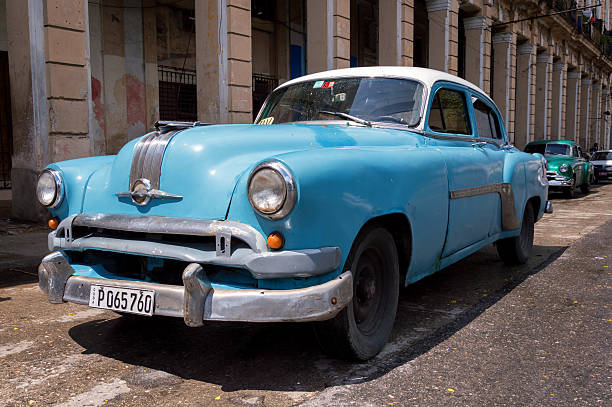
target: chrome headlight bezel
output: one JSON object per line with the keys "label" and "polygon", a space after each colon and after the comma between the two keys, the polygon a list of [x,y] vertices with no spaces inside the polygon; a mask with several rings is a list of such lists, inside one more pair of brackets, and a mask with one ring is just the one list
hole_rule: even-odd
{"label": "chrome headlight bezel", "polygon": [[562,173],[567,173],[569,169],[569,166],[566,164],[561,164],[559,167],[559,171]]}
{"label": "chrome headlight bezel", "polygon": [[[38,200],[40,204],[48,208],[55,208],[59,206],[62,202],[64,197],[64,184],[61,176],[58,170],[50,169],[46,169],[41,172],[38,178],[36,189],[36,195]],[[52,177],[55,184],[55,190],[53,199],[48,205],[41,201],[38,195],[38,185],[42,176],[48,174]]]}
{"label": "chrome headlight bezel", "polygon": [[[295,205],[297,198],[297,190],[294,178],[288,168],[283,164],[277,161],[266,161],[257,165],[250,174],[247,184],[247,195],[249,202],[255,211],[262,216],[272,220],[278,220],[287,216],[291,211]],[[277,173],[283,181],[284,185],[284,196],[280,205],[274,212],[266,212],[261,210],[253,200],[253,197],[251,193],[251,186],[255,175],[263,169],[268,169]]]}

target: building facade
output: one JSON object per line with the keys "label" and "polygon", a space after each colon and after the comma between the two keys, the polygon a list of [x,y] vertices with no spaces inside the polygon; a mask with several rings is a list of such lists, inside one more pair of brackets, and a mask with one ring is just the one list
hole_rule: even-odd
{"label": "building facade", "polygon": [[49,162],[117,152],[125,142],[152,130],[155,120],[181,120],[220,123],[250,123],[267,94],[281,82],[309,73],[336,68],[381,65],[420,66],[446,71],[473,82],[494,98],[504,118],[511,141],[520,149],[529,141],[541,139],[573,139],[587,151],[595,144],[610,148],[610,91],[612,68],[611,0],[226,0],[0,0],[0,188],[12,188],[14,217],[39,220],[47,216],[34,197],[38,172]]}

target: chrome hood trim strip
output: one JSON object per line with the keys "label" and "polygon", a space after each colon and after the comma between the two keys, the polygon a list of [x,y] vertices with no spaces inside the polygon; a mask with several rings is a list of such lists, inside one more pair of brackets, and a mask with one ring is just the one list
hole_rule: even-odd
{"label": "chrome hood trim strip", "polygon": [[160,185],[161,166],[164,153],[167,146],[172,139],[180,130],[164,133],[154,132],[142,138],[135,147],[133,155],[128,188],[131,191],[134,184],[138,179],[146,179],[150,181],[152,189],[160,189]]}

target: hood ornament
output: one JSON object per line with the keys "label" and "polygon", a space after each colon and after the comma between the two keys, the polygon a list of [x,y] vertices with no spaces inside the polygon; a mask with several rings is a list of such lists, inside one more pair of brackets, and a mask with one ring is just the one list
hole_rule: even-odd
{"label": "hood ornament", "polygon": [[132,186],[130,192],[126,192],[116,193],[116,196],[120,198],[125,198],[130,197],[135,204],[143,206],[148,204],[153,199],[177,199],[179,200],[183,198],[182,196],[162,191],[151,187],[151,182],[145,178],[140,178],[135,181]]}

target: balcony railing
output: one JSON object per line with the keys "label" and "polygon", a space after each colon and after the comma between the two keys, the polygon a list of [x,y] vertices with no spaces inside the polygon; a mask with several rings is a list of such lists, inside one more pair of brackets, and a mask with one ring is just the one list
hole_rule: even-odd
{"label": "balcony railing", "polygon": [[[599,48],[603,55],[612,60],[612,32],[606,31],[602,19],[589,20],[584,14],[584,10],[578,10],[560,14],[574,29],[576,32],[580,33],[593,42]],[[576,0],[547,0],[547,4],[552,11],[556,12],[575,9],[581,7]]]}

